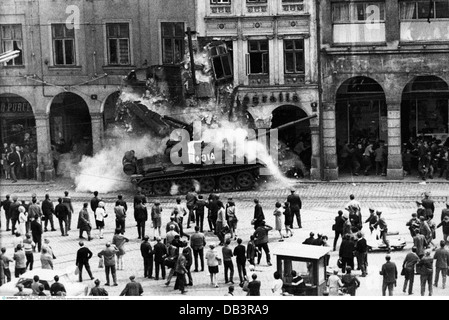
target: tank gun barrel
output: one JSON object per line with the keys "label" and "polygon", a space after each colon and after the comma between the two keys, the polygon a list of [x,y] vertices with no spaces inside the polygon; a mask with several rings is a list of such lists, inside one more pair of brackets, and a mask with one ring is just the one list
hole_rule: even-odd
{"label": "tank gun barrel", "polygon": [[175,118],[168,116],[164,115],[166,116],[162,116],[162,119],[165,120],[169,121],[177,125],[182,128],[184,128],[189,131],[193,131],[193,129],[192,125],[184,122]]}
{"label": "tank gun barrel", "polygon": [[[269,134],[272,130],[282,130],[289,127],[293,126],[299,123],[313,119],[319,116],[317,114],[313,114],[313,115],[297,120],[284,124],[266,131],[265,133],[260,134],[261,135],[265,135]],[[256,136],[252,138],[249,139],[251,140],[255,140],[260,135],[258,134],[256,134]]]}

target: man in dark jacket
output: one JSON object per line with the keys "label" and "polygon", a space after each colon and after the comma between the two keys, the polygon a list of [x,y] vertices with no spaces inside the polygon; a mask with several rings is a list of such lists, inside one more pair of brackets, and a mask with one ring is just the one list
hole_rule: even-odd
{"label": "man in dark jacket", "polygon": [[55,227],[54,229],[54,225],[53,214],[55,213],[55,209],[53,203],[50,199],[50,198],[49,194],[46,194],[41,206],[44,219],[45,219],[45,226],[44,231],[46,232],[48,231],[47,226],[50,221],[51,231],[56,231]]}
{"label": "man in dark jacket", "polygon": [[258,250],[258,259],[257,264],[261,264],[260,263],[262,256],[262,248],[264,252],[265,250],[266,258],[266,259],[268,266],[272,266],[271,261],[270,251],[268,245],[269,240],[268,238],[268,234],[271,229],[272,231],[272,227],[266,225],[264,220],[263,220],[253,234],[255,238],[255,244]]}
{"label": "man in dark jacket", "polygon": [[146,199],[145,195],[142,194],[142,190],[140,186],[139,188],[138,186],[136,195],[134,197],[134,208],[138,203],[139,200],[141,204],[144,205],[147,203],[147,199]]}
{"label": "man in dark jacket", "polygon": [[79,271],[79,282],[82,282],[82,271],[84,266],[86,270],[92,281],[94,278],[92,274],[91,269],[89,264],[89,260],[92,258],[93,254],[90,249],[84,246],[84,242],[80,240],[79,244],[80,248],[77,252],[76,261],[76,266],[78,267]]}
{"label": "man in dark jacket", "polygon": [[433,272],[433,259],[431,256],[431,251],[426,249],[424,257],[416,264],[418,271],[419,269],[421,288],[421,296],[425,296],[425,290],[426,284],[428,285],[429,295],[430,296],[432,296],[433,292],[432,284]]}
{"label": "man in dark jacket", "polygon": [[424,197],[421,202],[426,211],[426,220],[432,217],[433,217],[435,209],[434,202],[431,198],[430,200],[430,196],[427,192],[426,194],[425,192]]}
{"label": "man in dark jacket", "polygon": [[[299,195],[294,192],[297,192],[293,189],[291,189],[291,193],[287,198],[287,202],[291,203],[290,204],[291,211],[294,216],[296,216],[298,227],[298,228],[302,228],[301,217],[300,211],[302,208],[302,202]],[[293,224],[292,223],[291,228],[293,228]]]}
{"label": "man in dark jacket", "polygon": [[62,198],[58,198],[58,205],[56,205],[55,210],[55,214],[59,221],[60,228],[62,237],[63,236],[68,236],[68,221],[69,211],[66,205],[63,204],[63,200]]}
{"label": "man in dark jacket", "polygon": [[160,237],[155,238],[157,242],[154,246],[154,251],[155,273],[155,280],[159,280],[159,268],[161,271],[162,280],[165,280],[166,273],[164,261],[167,255],[167,249],[166,245],[163,244]]}
{"label": "man in dark jacket", "polygon": [[43,231],[41,223],[39,222],[37,218],[31,218],[30,227],[33,242],[36,244],[39,253],[41,251],[42,241],[42,237]]}
{"label": "man in dark jacket", "polygon": [[252,281],[248,283],[248,296],[260,296],[260,291],[261,283],[258,279],[257,281],[257,274],[253,273],[252,276]]}
{"label": "man in dark jacket", "polygon": [[309,237],[302,242],[302,244],[307,245],[312,245],[315,240],[315,234],[312,232],[310,232]]}
{"label": "man in dark jacket", "polygon": [[367,269],[368,261],[367,263],[368,248],[366,239],[363,236],[362,232],[359,231],[357,234],[357,241],[355,247],[355,255],[357,260],[358,268],[362,273],[361,277],[366,277],[367,273]]}
{"label": "man in dark jacket", "polygon": [[199,226],[200,228],[200,232],[204,232],[203,229],[204,219],[204,215],[206,204],[205,200],[204,200],[202,195],[199,195],[195,205],[196,209],[195,211],[196,217],[196,226]]}
{"label": "man in dark jacket", "polygon": [[64,191],[64,196],[62,199],[62,203],[66,206],[68,210],[67,223],[67,231],[70,231],[71,229],[72,213],[73,215],[74,210],[72,204],[71,198],[69,197],[69,193],[68,191]]}
{"label": "man in dark jacket", "polygon": [[134,217],[137,224],[138,235],[138,239],[142,239],[145,235],[145,224],[148,219],[148,215],[147,208],[142,204],[141,200],[137,199],[136,201],[136,205],[134,207]]}
{"label": "man in dark jacket", "polygon": [[144,264],[144,278],[153,278],[152,273],[153,275],[153,253],[154,255],[153,249],[149,241],[149,236],[145,236],[143,237],[143,241],[141,244],[140,249]]}
{"label": "man in dark jacket", "polygon": [[12,202],[10,199],[10,194],[6,195],[6,196],[4,201],[2,201],[0,207],[3,207],[5,213],[6,225],[6,231],[10,231],[10,222],[11,218],[10,213],[10,207]]}
{"label": "man in dark jacket", "polygon": [[198,196],[195,190],[195,187],[191,187],[193,188],[187,193],[186,198],[186,205],[189,212],[188,218],[187,221],[187,228],[190,228],[190,223],[191,221],[195,222],[195,213],[196,203],[198,199]]}
{"label": "man in dark jacket", "polygon": [[343,237],[343,227],[345,223],[345,221],[343,218],[343,211],[341,210],[338,211],[338,216],[335,217],[335,222],[333,228],[335,235],[333,245],[333,251],[336,251],[336,248],[337,242],[340,236]]}
{"label": "man in dark jacket", "polygon": [[254,214],[253,219],[254,229],[257,230],[257,229],[265,219],[262,206],[260,204],[258,199],[254,199],[255,206],[254,209]]}
{"label": "man in dark jacket", "polygon": [[215,226],[218,214],[219,208],[217,204],[218,200],[218,196],[214,194],[210,194],[206,206],[208,209],[208,217],[207,215],[210,230],[208,231],[211,232],[215,232]]}
{"label": "man in dark jacket", "polygon": [[382,293],[383,296],[386,296],[386,292],[388,288],[389,296],[393,296],[393,291],[396,284],[398,273],[396,265],[394,262],[391,262],[391,258],[388,254],[385,259],[386,259],[386,263],[383,265],[379,275],[383,275]]}
{"label": "man in dark jacket", "polygon": [[354,251],[355,247],[353,242],[349,234],[345,234],[344,237],[340,246],[339,252],[339,256],[341,260],[342,264],[342,272],[345,273],[346,271],[346,266],[350,266],[353,271],[354,269]]}
{"label": "man in dark jacket", "polygon": [[413,293],[413,288],[415,272],[415,267],[419,260],[419,258],[417,254],[416,255],[417,249],[416,247],[412,247],[412,252],[408,253],[405,258],[402,266],[404,270],[404,279],[405,277],[403,288],[403,292],[406,293],[407,287],[409,283],[408,293],[410,295],[414,294]]}
{"label": "man in dark jacket", "polygon": [[233,254],[236,258],[236,262],[238,274],[239,274],[240,286],[243,286],[244,280],[245,279],[247,275],[246,270],[246,249],[244,245],[242,245],[242,239],[238,237],[237,242],[238,245],[234,248],[233,253]]}
{"label": "man in dark jacket", "polygon": [[[94,218],[96,218],[96,214],[95,215],[96,210],[98,207],[98,205],[101,200],[101,199],[98,198],[98,191],[94,191],[94,197],[91,198],[90,202],[91,210],[92,210],[94,214]],[[96,225],[96,229],[99,229],[98,225]],[[97,221],[96,219],[94,220]]]}
{"label": "man in dark jacket", "polygon": [[143,293],[143,289],[141,284],[135,281],[135,276],[133,275],[129,277],[130,281],[130,282],[126,284],[125,288],[123,290],[120,294],[120,296],[141,296]]}
{"label": "man in dark jacket", "polygon": [[11,229],[13,236],[15,233],[15,227],[18,222],[20,211],[19,213],[19,208],[21,205],[19,201],[18,202],[18,197],[14,195],[12,198],[13,202],[10,205],[9,209],[11,220]]}

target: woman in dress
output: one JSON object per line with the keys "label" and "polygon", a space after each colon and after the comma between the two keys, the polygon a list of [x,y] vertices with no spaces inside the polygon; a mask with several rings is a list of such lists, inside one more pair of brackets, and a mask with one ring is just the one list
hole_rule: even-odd
{"label": "woman in dress", "polygon": [[102,201],[100,201],[96,210],[95,211],[96,223],[99,229],[99,238],[102,239],[103,239],[104,229],[105,223],[104,225],[104,220],[107,216],[106,212],[105,211],[105,203]]}
{"label": "woman in dress", "polygon": [[282,221],[281,216],[282,218],[282,213],[281,208],[282,206],[280,202],[276,202],[275,207],[274,213],[273,214],[275,217],[275,230],[279,231],[280,236],[279,242],[285,241],[283,240],[282,229]]}
{"label": "woman in dress", "polygon": [[154,231],[154,239],[156,242],[156,238],[162,236],[161,233],[161,219],[162,207],[160,206],[160,202],[156,201],[153,206],[151,212],[151,217],[153,225]]}
{"label": "woman in dress", "polygon": [[123,236],[121,228],[115,228],[115,233],[112,240],[112,244],[116,246],[118,250],[116,254],[117,258],[117,270],[124,270],[123,267],[123,256],[124,256],[126,252],[125,247],[125,243],[130,241],[129,240],[129,239]]}
{"label": "woman in dress", "polygon": [[22,237],[26,235],[26,226],[28,219],[28,214],[23,206],[21,206],[18,208],[19,212],[19,224],[18,229]]}
{"label": "woman in dress", "polygon": [[210,274],[211,284],[217,288],[218,288],[217,273],[218,275],[219,269],[219,261],[221,261],[221,259],[218,255],[217,251],[215,249],[214,251],[215,247],[214,243],[209,245],[210,250],[206,253],[206,257],[208,268]]}

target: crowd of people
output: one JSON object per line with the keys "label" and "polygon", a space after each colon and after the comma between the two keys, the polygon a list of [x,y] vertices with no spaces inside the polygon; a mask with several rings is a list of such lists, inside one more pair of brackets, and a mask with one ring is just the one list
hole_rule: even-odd
{"label": "crowd of people", "polygon": [[1,165],[2,169],[1,174],[2,179],[10,180],[14,183],[16,183],[18,179],[34,180],[38,180],[38,172],[44,171],[43,163],[39,163],[36,149],[31,143],[20,145],[4,143],[1,154]]}
{"label": "crowd of people", "polygon": [[[432,137],[422,136],[412,137],[403,145],[402,152],[402,158],[404,175],[408,176],[416,174],[422,180],[432,179],[435,177],[444,178],[449,181],[449,137],[444,142]],[[367,139],[359,139],[354,143],[346,142],[338,148],[339,162],[339,167],[341,171],[349,170],[353,175],[357,176],[363,173],[366,176],[374,173],[381,176],[386,176],[388,160],[388,148],[383,140],[374,141]]]}
{"label": "crowd of people", "polygon": [[[174,289],[186,294],[188,286],[194,286],[192,272],[207,272],[210,276],[210,286],[218,288],[219,273],[222,265],[224,281],[229,287],[228,295],[234,294],[234,281],[238,275],[238,285],[249,295],[260,295],[260,282],[257,278],[256,269],[261,264],[264,253],[267,266],[271,266],[270,242],[279,234],[277,242],[293,235],[294,221],[297,228],[302,228],[301,216],[302,200],[293,188],[283,205],[276,201],[273,211],[274,228],[267,224],[267,218],[258,199],[254,199],[254,213],[250,223],[254,229],[247,240],[238,236],[238,211],[232,198],[228,198],[225,205],[218,194],[210,194],[206,200],[192,189],[184,199],[177,197],[174,206],[168,209],[170,220],[165,226],[165,238],[161,232],[164,209],[159,201],[149,201],[139,188],[134,197],[133,211],[143,264],[143,276],[148,279],[163,280],[167,287],[174,281]],[[11,282],[11,270],[16,278],[34,267],[34,256],[40,253],[41,269],[53,269],[56,256],[45,233],[58,231],[53,217],[58,218],[61,236],[66,238],[71,230],[74,211],[69,192],[65,191],[58,199],[55,207],[48,193],[41,202],[34,193],[29,201],[19,200],[17,196],[7,196],[1,203],[6,219],[6,230],[12,233],[12,248],[1,247],[0,264],[0,283]],[[114,235],[97,254],[105,273],[105,286],[118,286],[117,271],[126,269],[124,259],[130,239],[126,235],[129,212],[128,204],[120,194],[115,201],[113,212],[107,212],[104,200],[95,191],[90,201],[83,203],[77,222],[79,248],[75,257],[79,281],[83,282],[84,270],[96,286],[91,289],[93,295],[107,294],[106,290],[100,287],[100,280],[93,276],[89,260],[95,255],[86,244],[95,239],[104,239],[105,220],[111,214],[115,220]],[[338,267],[327,280],[329,295],[346,294],[355,295],[360,282],[353,271],[359,270],[362,278],[368,276],[368,254],[369,250],[363,225],[367,225],[369,232],[377,232],[385,245],[386,251],[391,252],[388,237],[388,225],[381,211],[370,208],[370,215],[366,219],[362,218],[360,202],[352,194],[344,210],[339,211],[331,228],[335,233],[332,250],[337,251],[337,243],[341,237],[338,253]],[[449,252],[445,249],[449,235],[449,203],[443,211],[438,225],[434,222],[435,206],[428,193],[417,203],[417,210],[406,224],[413,240],[413,248],[403,262],[404,290],[408,287],[411,295],[416,267],[420,268],[422,289],[432,279],[433,271],[426,273],[425,268],[434,268],[426,262],[432,250],[437,264],[434,285],[438,284],[440,272],[445,286],[449,259]],[[397,269],[389,254],[385,264],[379,272],[384,278],[382,295],[392,294],[397,281]],[[311,232],[302,244],[330,247],[329,238],[323,234]],[[133,274],[121,295],[143,295],[143,289]],[[275,273],[273,277],[272,292],[277,295],[289,295],[284,289],[281,275]],[[435,231],[442,226],[444,238],[439,247],[434,244]],[[152,223],[153,239],[147,233],[146,224],[149,219]],[[292,278],[300,284],[305,282],[293,269]],[[325,256],[325,264],[329,267],[330,253]],[[36,285],[35,295],[43,294]],[[206,240],[206,231],[214,240]],[[194,232],[184,232],[194,225]],[[56,293],[63,294],[62,288]],[[358,262],[356,270],[354,260]],[[21,295],[24,289],[18,289]],[[90,217],[93,212],[94,222]]]}

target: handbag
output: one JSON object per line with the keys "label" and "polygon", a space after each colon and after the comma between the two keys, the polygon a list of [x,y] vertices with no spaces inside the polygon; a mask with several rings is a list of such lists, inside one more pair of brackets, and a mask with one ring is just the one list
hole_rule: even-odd
{"label": "handbag", "polygon": [[80,272],[78,265],[77,267],[76,265],[75,272],[74,271],[75,275],[79,275],[79,271]]}
{"label": "handbag", "polygon": [[100,257],[99,262],[98,268],[104,268],[104,261],[102,257],[101,259]]}

